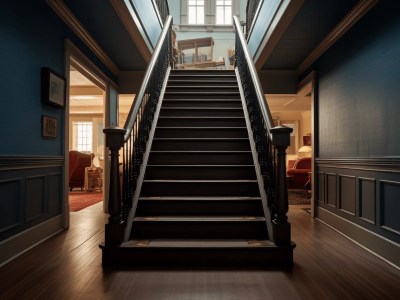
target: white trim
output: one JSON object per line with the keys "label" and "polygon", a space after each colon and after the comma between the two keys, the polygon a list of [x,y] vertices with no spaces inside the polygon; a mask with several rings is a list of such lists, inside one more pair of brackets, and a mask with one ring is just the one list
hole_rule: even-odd
{"label": "white trim", "polygon": [[77,17],[72,13],[62,0],[46,0],[47,3],[55,12],[67,25],[93,52],[105,65],[108,69],[116,75],[119,73],[119,69],[107,54],[84,27],[79,21]]}
{"label": "white trim", "polygon": [[143,57],[146,63],[149,63],[152,55],[153,48],[135,12],[128,0],[110,0],[114,8],[134,43]]}
{"label": "white trim", "polygon": [[381,259],[400,271],[400,260],[398,254],[400,251],[400,245],[373,232],[368,230],[333,213],[319,206],[317,208],[317,219],[319,221],[353,242],[377,257]]}
{"label": "white trim", "polygon": [[333,29],[319,44],[304,60],[297,68],[297,72],[300,74],[302,73],[324,53],[335,43],[351,28],[372,8],[380,1],[378,0],[361,0]]}
{"label": "white trim", "polygon": [[63,225],[64,222],[62,214],[55,217],[41,223],[0,242],[0,267],[1,267],[43,242],[65,229]]}
{"label": "white trim", "polygon": [[264,181],[262,176],[260,167],[258,159],[258,154],[256,148],[252,129],[251,128],[251,123],[249,118],[249,114],[247,109],[246,100],[242,86],[241,78],[240,77],[238,67],[235,68],[235,73],[238,84],[240,94],[241,98],[241,102],[245,118],[246,126],[251,148],[253,163],[255,167],[256,174],[262,205],[268,233],[268,235],[271,241],[275,241],[274,233],[271,216],[271,212],[268,206],[268,198],[265,191]]}
{"label": "white trim", "polygon": [[145,152],[143,155],[143,160],[141,165],[138,179],[136,185],[135,192],[132,198],[132,206],[128,216],[124,236],[124,242],[128,241],[132,229],[133,221],[135,216],[141,190],[147,165],[154,136],[157,125],[162,104],[164,97],[165,92],[168,82],[171,70],[170,65],[166,71],[166,75],[161,90],[153,120],[147,143]]}
{"label": "white trim", "polygon": [[[110,95],[109,90],[110,88],[117,89],[117,84],[109,78],[88,58],[70,41],[66,39],[65,46],[65,77],[67,82],[67,86],[66,93],[67,91],[66,103],[64,113],[65,124],[64,125],[64,132],[65,136],[64,145],[65,160],[64,169],[64,197],[63,208],[65,229],[69,227],[69,203],[68,199],[69,195],[69,191],[68,187],[69,183],[69,178],[68,174],[69,166],[69,114],[70,116],[69,107],[69,91],[70,83],[69,76],[71,64],[86,76],[88,76],[98,87],[104,91],[104,127],[109,127],[110,106],[105,104],[110,104]],[[108,180],[104,180],[104,187],[103,191],[104,199],[103,203],[104,207],[104,211],[106,211],[108,200]],[[104,178],[109,178],[109,155],[104,155]],[[107,150],[104,144],[104,153],[108,153]]]}

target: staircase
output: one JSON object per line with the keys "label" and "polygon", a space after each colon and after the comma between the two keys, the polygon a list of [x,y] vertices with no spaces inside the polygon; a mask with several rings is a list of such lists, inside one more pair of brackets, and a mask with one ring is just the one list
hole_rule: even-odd
{"label": "staircase", "polygon": [[259,185],[252,149],[236,76],[234,71],[222,70],[193,71],[183,70],[173,70],[169,77],[155,131],[141,187],[135,214],[129,219],[127,241],[116,247],[103,247],[103,265],[133,265],[139,267],[173,268],[190,267],[233,267],[256,268],[274,265],[292,265],[292,246],[279,247],[270,241],[268,226],[271,222],[270,216],[265,216]]}

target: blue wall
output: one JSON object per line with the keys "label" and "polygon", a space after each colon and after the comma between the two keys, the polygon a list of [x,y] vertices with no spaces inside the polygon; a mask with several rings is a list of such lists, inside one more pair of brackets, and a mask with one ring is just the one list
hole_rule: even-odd
{"label": "blue wall", "polygon": [[[63,124],[63,110],[41,103],[41,80],[40,73],[42,67],[48,67],[60,74],[64,75],[64,41],[67,37],[76,45],[109,76],[114,79],[112,75],[67,27],[50,8],[44,1],[19,1],[2,2],[0,13],[0,55],[2,59],[2,67],[0,71],[0,83],[1,87],[0,100],[0,118],[2,125],[0,133],[0,155],[26,154],[33,155],[62,155],[64,147]],[[58,121],[58,137],[54,139],[42,139],[41,134],[41,115],[56,117]]]}
{"label": "blue wall", "polygon": [[400,143],[398,125],[398,121],[400,114],[400,19],[394,5],[387,1],[382,1],[316,63],[314,69],[318,71],[319,81],[319,157],[365,157],[400,156]]}
{"label": "blue wall", "polygon": [[[59,18],[44,1],[33,1],[11,0],[1,2],[0,17],[0,56],[2,60],[0,71],[0,118],[1,122],[0,137],[0,241],[60,214],[62,210],[63,181],[64,141],[64,110],[44,103],[41,99],[41,67],[48,67],[60,74],[65,75],[65,39],[70,39],[97,67],[115,81],[115,78]],[[58,135],[56,139],[44,139],[41,135],[41,115],[55,117],[58,121]]]}
{"label": "blue wall", "polygon": [[[318,207],[317,216],[353,239],[394,264],[400,265],[398,248],[377,237],[382,237],[395,243],[400,243],[400,174],[398,170],[400,154],[400,143],[398,125],[400,113],[400,19],[398,15],[397,3],[393,1],[381,1],[310,68],[317,71],[317,118],[316,123],[318,128],[315,167],[316,190],[313,196]],[[368,229],[360,234],[359,228]]]}

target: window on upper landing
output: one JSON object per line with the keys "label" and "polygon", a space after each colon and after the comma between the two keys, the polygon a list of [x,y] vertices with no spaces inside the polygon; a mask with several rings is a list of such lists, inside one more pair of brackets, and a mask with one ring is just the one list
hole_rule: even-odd
{"label": "window on upper landing", "polygon": [[191,24],[204,24],[204,0],[188,0],[188,23]]}
{"label": "window on upper landing", "polygon": [[219,25],[231,25],[232,23],[232,0],[216,0],[216,24]]}

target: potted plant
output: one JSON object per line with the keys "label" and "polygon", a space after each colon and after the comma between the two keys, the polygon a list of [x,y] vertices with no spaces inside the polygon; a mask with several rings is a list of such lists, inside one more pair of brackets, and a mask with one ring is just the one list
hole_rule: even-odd
{"label": "potted plant", "polygon": [[228,51],[228,57],[230,65],[233,66],[235,61],[235,50],[231,47],[229,47],[227,53]]}

